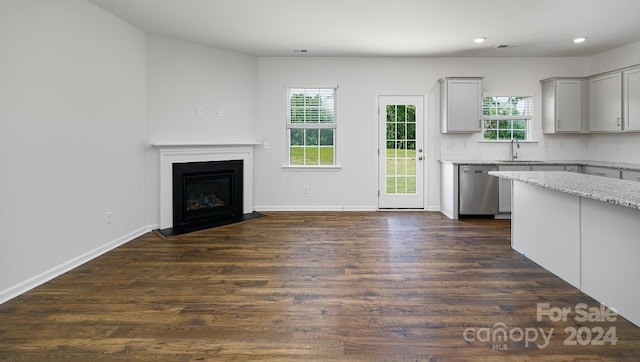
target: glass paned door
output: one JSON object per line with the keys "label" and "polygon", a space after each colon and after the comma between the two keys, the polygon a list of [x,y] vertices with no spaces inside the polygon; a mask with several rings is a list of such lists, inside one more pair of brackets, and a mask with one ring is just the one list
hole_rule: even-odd
{"label": "glass paned door", "polygon": [[423,124],[423,96],[379,96],[379,208],[423,208],[423,167],[424,159],[422,130]]}

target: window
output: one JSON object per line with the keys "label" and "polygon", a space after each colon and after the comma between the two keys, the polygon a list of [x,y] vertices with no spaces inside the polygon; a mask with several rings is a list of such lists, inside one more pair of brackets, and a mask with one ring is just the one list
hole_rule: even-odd
{"label": "window", "polygon": [[336,113],[335,100],[336,88],[287,88],[287,116],[288,150],[288,166],[335,166],[336,154],[335,150],[336,128]]}
{"label": "window", "polygon": [[386,194],[416,194],[416,142],[416,105],[412,104],[395,104],[386,106]]}
{"label": "window", "polygon": [[513,139],[520,140],[527,140],[529,135],[529,122],[531,118],[532,97],[526,96],[489,96],[483,98],[483,136],[484,140],[502,141],[509,141]]}

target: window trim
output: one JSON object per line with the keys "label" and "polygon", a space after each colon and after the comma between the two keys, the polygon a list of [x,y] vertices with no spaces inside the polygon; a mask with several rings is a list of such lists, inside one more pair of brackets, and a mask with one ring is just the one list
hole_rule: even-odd
{"label": "window trim", "polygon": [[[498,121],[503,120],[514,120],[525,119],[527,124],[526,127],[526,139],[517,141],[525,143],[530,142],[537,142],[533,137],[534,102],[535,96],[527,93],[517,95],[491,94],[484,93],[482,97],[481,107],[482,117],[481,138],[480,142],[485,143],[507,143],[511,142],[513,138],[508,140],[504,139],[485,139],[485,121],[490,120],[494,120]],[[516,116],[484,116],[484,99],[489,97],[521,97],[530,99],[530,105],[529,103],[530,113],[528,116],[521,117],[520,115]]]}
{"label": "window trim", "polygon": [[[340,170],[342,167],[338,165],[337,129],[338,109],[337,105],[338,91],[338,84],[332,84],[330,85],[285,85],[285,90],[286,94],[285,101],[285,118],[286,140],[286,164],[281,168],[285,170],[294,170],[298,171],[311,170]],[[330,129],[334,130],[333,137],[333,165],[291,165],[291,129]],[[291,109],[289,101],[289,91],[292,89],[302,89],[306,90],[310,89],[325,90],[329,89],[333,91],[333,99],[334,103],[333,108],[333,122],[303,123],[292,123],[290,117],[291,113]]]}

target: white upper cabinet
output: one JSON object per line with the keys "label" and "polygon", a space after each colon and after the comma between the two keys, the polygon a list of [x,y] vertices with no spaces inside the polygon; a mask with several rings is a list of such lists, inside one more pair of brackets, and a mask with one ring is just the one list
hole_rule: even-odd
{"label": "white upper cabinet", "polygon": [[440,84],[440,107],[441,129],[441,133],[467,133],[480,132],[482,129],[482,77],[467,78],[453,77],[448,77],[439,80]]}
{"label": "white upper cabinet", "polygon": [[605,132],[622,131],[622,72],[614,72],[589,79],[589,97],[590,101],[589,108],[589,130],[592,132]]}
{"label": "white upper cabinet", "polygon": [[583,127],[582,103],[582,95],[583,79],[556,78],[552,78],[541,81],[542,89],[542,107],[543,129],[543,133],[572,132],[581,132]]}
{"label": "white upper cabinet", "polygon": [[627,132],[640,132],[640,64],[630,67],[586,78],[566,78],[558,77],[541,80],[542,94],[542,113],[543,133],[550,133]]}
{"label": "white upper cabinet", "polygon": [[623,95],[624,125],[623,129],[626,131],[640,131],[640,67],[629,69],[623,72]]}

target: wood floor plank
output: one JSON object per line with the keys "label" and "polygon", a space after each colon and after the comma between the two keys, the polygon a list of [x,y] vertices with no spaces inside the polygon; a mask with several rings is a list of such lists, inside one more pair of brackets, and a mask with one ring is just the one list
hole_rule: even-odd
{"label": "wood floor plank", "polygon": [[[261,219],[167,238],[148,233],[0,306],[0,360],[162,361],[242,360],[265,361],[354,361],[523,360],[640,360],[640,328],[619,316],[615,322],[576,322],[574,313],[565,321],[537,320],[537,303],[573,308],[577,303],[600,306],[592,299],[511,249],[509,220],[480,219],[450,220],[437,212],[273,212]],[[482,338],[481,329],[493,333],[500,325],[509,330],[554,330],[547,346],[512,338],[502,343]],[[614,328],[618,342],[614,345],[564,345],[571,329]]]}

